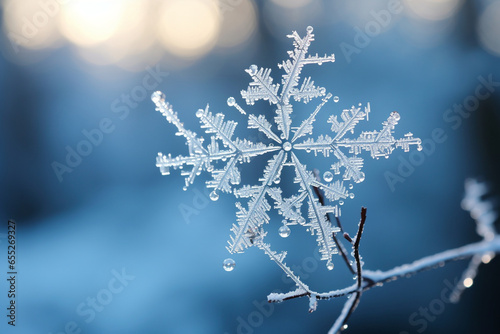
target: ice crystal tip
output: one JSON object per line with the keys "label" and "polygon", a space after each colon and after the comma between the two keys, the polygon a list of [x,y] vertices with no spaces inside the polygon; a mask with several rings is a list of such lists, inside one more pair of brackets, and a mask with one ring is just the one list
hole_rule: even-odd
{"label": "ice crystal tip", "polygon": [[[410,133],[400,139],[393,138],[394,129],[400,119],[399,113],[393,111],[379,130],[367,131],[354,135],[359,122],[368,121],[370,103],[364,109],[360,104],[328,115],[325,106],[331,98],[335,104],[341,100],[308,77],[301,79],[303,67],[334,62],[334,55],[326,56],[310,55],[308,50],[313,40],[313,27],[307,27],[305,36],[301,37],[296,31],[287,36],[293,40],[293,50],[288,52],[289,58],[277,64],[283,75],[277,80],[271,76],[271,69],[251,65],[245,70],[251,77],[248,87],[241,91],[241,96],[249,106],[262,102],[271,104],[276,112],[274,116],[246,114],[233,97],[227,99],[227,105],[235,108],[248,118],[247,128],[257,130],[263,139],[256,142],[233,137],[238,123],[231,120],[226,120],[224,114],[210,112],[208,105],[194,113],[208,137],[207,142],[193,131],[186,129],[171,105],[165,102],[165,95],[159,91],[152,94],[152,100],[170,124],[177,128],[176,135],[185,137],[189,155],[173,157],[160,154],[157,158],[157,164],[162,174],[167,175],[173,170],[181,169],[181,175],[185,177],[186,187],[194,182],[196,177],[203,172],[210,174],[206,185],[211,191],[209,198],[215,202],[221,193],[231,193],[243,202],[236,202],[236,221],[232,226],[227,248],[230,253],[239,253],[252,246],[260,248],[292,278],[301,289],[307,290],[305,286],[284,263],[286,252],[276,253],[263,241],[266,234],[264,228],[270,221],[269,211],[274,207],[285,223],[278,230],[279,235],[285,238],[290,235],[289,225],[298,224],[315,236],[321,256],[329,270],[333,269],[333,257],[337,251],[332,235],[340,230],[326,218],[329,213],[339,216],[345,200],[354,198],[353,183],[359,183],[365,180],[363,153],[373,158],[388,157],[396,147],[408,151],[413,144],[421,150],[421,141]],[[265,158],[267,162],[258,181],[249,185],[241,185],[240,165],[248,164],[257,156]],[[301,152],[323,155],[333,161],[330,170],[325,171],[321,180],[304,164],[304,158],[310,156]],[[288,197],[284,196],[281,188],[282,172],[285,167],[293,173],[295,178],[286,181],[298,184],[298,191]],[[298,117],[302,122],[297,125],[292,116],[297,103],[312,104],[308,117]],[[313,137],[314,127],[320,115],[331,124],[331,131]],[[226,258],[223,269],[232,270],[235,261]],[[325,194],[325,203],[320,203],[316,195],[317,188]]]}
{"label": "ice crystal tip", "polygon": [[165,95],[160,91],[155,91],[151,96],[151,101],[152,99],[153,103],[157,104],[165,101]]}

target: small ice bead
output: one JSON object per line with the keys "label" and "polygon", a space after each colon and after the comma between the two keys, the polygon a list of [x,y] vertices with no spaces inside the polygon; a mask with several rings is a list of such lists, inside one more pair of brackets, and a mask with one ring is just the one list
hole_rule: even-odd
{"label": "small ice bead", "polygon": [[210,199],[213,201],[217,201],[219,198],[219,196],[215,190],[213,191],[209,194]]}
{"label": "small ice bead", "polygon": [[283,145],[283,149],[286,151],[290,151],[292,148],[292,144],[289,142],[285,142]]}
{"label": "small ice bead", "polygon": [[337,96],[336,95],[333,99],[333,100],[335,103],[339,102],[339,97]]}
{"label": "small ice bead", "polygon": [[307,32],[310,33],[312,33],[314,29],[313,28],[312,26],[308,26],[307,28]]}
{"label": "small ice bead", "polygon": [[225,271],[229,271],[228,272],[233,270],[235,266],[235,261],[233,259],[229,258],[228,258],[223,261],[223,267]]}
{"label": "small ice bead", "polygon": [[202,109],[198,109],[198,111],[196,111],[195,116],[199,118],[201,118],[203,114],[204,110]]}
{"label": "small ice bead", "polygon": [[233,106],[237,103],[236,102],[234,97],[229,97],[227,100],[228,107],[229,106]]}
{"label": "small ice bead", "polygon": [[323,174],[323,178],[325,182],[331,182],[333,179],[333,174],[329,171],[328,171]]}
{"label": "small ice bead", "polygon": [[327,269],[329,270],[333,270],[334,269],[334,265],[333,262],[329,261],[328,261],[327,265]]}
{"label": "small ice bead", "polygon": [[279,235],[283,238],[287,238],[290,234],[291,232],[290,228],[286,225],[284,225],[279,228]]}
{"label": "small ice bead", "polygon": [[257,74],[258,70],[258,69],[257,65],[253,64],[249,67],[249,69],[250,75],[254,75]]}
{"label": "small ice bead", "polygon": [[156,104],[160,102],[164,102],[165,100],[165,95],[160,91],[155,91],[151,96],[151,100]]}

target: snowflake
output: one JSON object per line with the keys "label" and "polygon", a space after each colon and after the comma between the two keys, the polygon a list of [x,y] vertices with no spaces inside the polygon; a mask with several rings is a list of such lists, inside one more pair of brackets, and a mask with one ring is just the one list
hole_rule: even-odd
{"label": "snowflake", "polygon": [[[362,151],[369,151],[372,158],[388,157],[396,147],[408,152],[412,144],[421,150],[421,140],[409,133],[399,140],[391,135],[400,117],[397,112],[392,112],[379,131],[362,132],[357,138],[347,138],[348,133],[354,134],[354,129],[359,122],[368,118],[371,105],[352,107],[341,112],[339,120],[337,115],[331,115],[328,120],[331,125],[331,134],[321,135],[315,139],[311,137],[316,116],[332,96],[324,87],[318,87],[308,76],[299,84],[301,72],[305,65],[335,62],[334,54],[328,56],[308,55],[308,48],[314,39],[313,28],[308,26],[306,36],[302,39],[296,31],[286,37],[293,39],[294,51],[287,51],[290,58],[277,65],[283,72],[281,84],[272,82],[271,69],[262,68],[252,65],[246,71],[252,79],[249,87],[240,94],[249,106],[263,99],[276,108],[274,120],[278,135],[264,115],[248,114],[248,128],[262,132],[272,143],[268,144],[252,142],[246,139],[233,138],[237,123],[230,120],[226,121],[223,113],[211,114],[209,106],[196,112],[202,127],[210,137],[209,145],[204,146],[204,139],[194,132],[187,130],[161,92],[155,92],[151,97],[157,108],[178,130],[176,135],[185,137],[189,150],[189,156],[173,156],[159,153],[155,163],[163,175],[170,174],[170,168],[182,169],[181,175],[185,176],[185,189],[194,182],[195,177],[205,170],[213,176],[206,184],[207,188],[213,188],[209,198],[216,201],[221,193],[231,193],[237,198],[248,199],[246,204],[237,201],[237,221],[233,225],[227,250],[231,253],[239,253],[252,246],[258,246],[291,277],[296,281],[300,288],[306,288],[283,262],[287,252],[276,253],[263,240],[266,234],[263,227],[269,223],[270,200],[274,201],[274,207],[284,218],[279,234],[284,237],[290,234],[289,225],[299,224],[307,228],[316,238],[320,247],[321,259],[325,261],[328,269],[333,269],[332,255],[338,253],[332,235],[340,230],[330,223],[327,214],[340,215],[340,207],[345,199],[355,197],[350,191],[353,187],[352,183],[346,188],[344,181],[359,183],[364,180]],[[252,158],[259,156],[270,156],[258,184],[236,187],[242,181],[238,164],[249,163]],[[326,157],[335,156],[335,161],[324,175],[322,181],[300,161],[296,154],[300,151],[320,153]],[[306,104],[316,99],[320,100],[313,112],[297,127],[292,126],[291,116],[293,109],[292,100]],[[282,170],[286,167],[293,167],[295,175],[294,182],[298,184],[299,191],[287,199],[283,197],[283,190],[279,187]],[[236,98],[230,97],[226,103],[246,116],[246,111],[236,103]],[[321,189],[330,203],[326,205],[319,201],[314,188]],[[307,214],[302,213],[303,202],[307,202]],[[217,168],[213,165],[223,161],[223,167]]]}

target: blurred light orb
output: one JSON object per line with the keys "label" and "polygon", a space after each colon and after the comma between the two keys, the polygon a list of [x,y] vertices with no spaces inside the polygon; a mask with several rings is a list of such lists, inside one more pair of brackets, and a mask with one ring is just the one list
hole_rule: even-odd
{"label": "blurred light orb", "polygon": [[289,8],[298,8],[303,7],[309,4],[312,0],[272,0],[272,2],[279,6]]}
{"label": "blurred light orb", "polygon": [[171,0],[163,3],[163,5],[160,9],[158,27],[158,36],[161,42],[166,49],[173,54],[182,57],[199,57],[210,51],[214,46],[218,38],[221,22],[221,17],[217,0]]}
{"label": "blurred light orb", "polygon": [[54,46],[60,38],[57,28],[57,18],[63,6],[56,1],[50,2],[40,2],[36,0],[4,0],[2,5],[3,13],[3,28],[7,37],[14,48],[21,46],[28,49],[36,50]]}
{"label": "blurred light orb", "polygon": [[487,51],[496,56],[500,56],[500,33],[499,35],[500,27],[500,2],[492,2],[489,6],[485,8],[478,21],[477,27],[476,29],[479,41],[483,48]]}
{"label": "blurred light orb", "polygon": [[68,40],[79,46],[92,46],[103,42],[109,39],[115,34],[122,19],[127,19],[123,15],[127,2],[122,0],[72,0],[61,7],[61,12],[59,21],[61,32]]}
{"label": "blurred light orb", "polygon": [[420,0],[416,1],[412,0],[406,0],[404,5],[414,14],[420,18],[433,21],[437,21],[446,19],[452,17],[460,8],[463,3],[463,0]]}
{"label": "blurred light orb", "polygon": [[235,47],[242,44],[248,40],[255,30],[257,25],[257,13],[254,2],[251,0],[233,0],[228,2],[223,6],[221,8],[221,12],[222,20],[219,37],[218,38],[217,45],[222,47],[229,48]]}

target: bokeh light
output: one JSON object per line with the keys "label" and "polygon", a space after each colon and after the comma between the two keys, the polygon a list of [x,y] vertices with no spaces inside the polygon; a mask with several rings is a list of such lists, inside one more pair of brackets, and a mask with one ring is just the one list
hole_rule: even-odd
{"label": "bokeh light", "polygon": [[208,0],[171,0],[163,4],[160,9],[160,15],[158,25],[158,35],[162,43],[168,51],[177,56],[192,57],[199,57],[210,51],[216,43],[220,27],[221,20],[219,8],[216,1]]}
{"label": "bokeh light", "polygon": [[500,2],[492,2],[489,6],[485,8],[479,19],[477,27],[477,33],[479,41],[483,48],[492,54],[500,57],[500,34],[498,33],[500,30]]}
{"label": "bokeh light", "polygon": [[312,0],[273,0],[271,1],[280,6],[290,8],[296,8],[303,7],[309,4]]}
{"label": "bokeh light", "polygon": [[70,41],[80,46],[91,46],[106,41],[116,32],[121,20],[125,19],[123,14],[128,1],[116,0],[73,0],[62,6],[59,22],[62,34]]}
{"label": "bokeh light", "polygon": [[3,28],[8,38],[12,44],[26,48],[35,50],[53,47],[57,45],[60,39],[60,35],[58,31],[55,17],[60,13],[61,6],[56,3],[51,6],[44,5],[35,0],[25,0],[21,1],[15,0],[5,0],[3,3]]}
{"label": "bokeh light", "polygon": [[241,0],[237,5],[224,8],[222,12],[223,18],[217,45],[222,47],[229,48],[235,47],[247,41],[256,29],[257,21],[257,16],[254,2],[250,0]]}
{"label": "bokeh light", "polygon": [[420,0],[416,1],[410,0],[405,0],[405,7],[409,9],[411,14],[413,14],[422,19],[430,20],[435,21],[443,20],[451,17],[456,14],[459,9],[463,3],[463,0]]}

